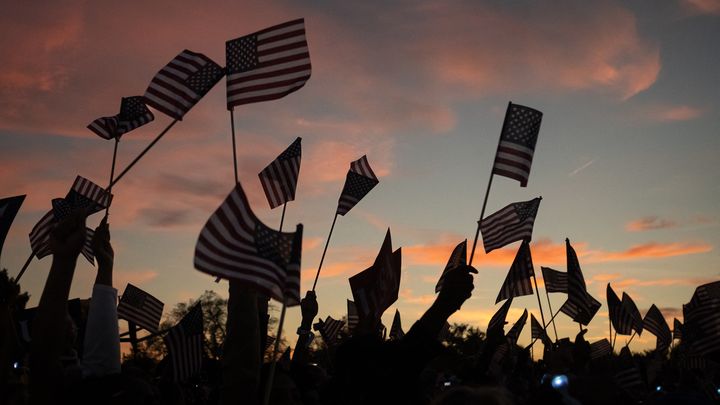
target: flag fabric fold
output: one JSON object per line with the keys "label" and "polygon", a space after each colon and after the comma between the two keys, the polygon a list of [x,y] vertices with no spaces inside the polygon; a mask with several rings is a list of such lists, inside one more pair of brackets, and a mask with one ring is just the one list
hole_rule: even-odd
{"label": "flag fabric fold", "polygon": [[651,333],[657,337],[656,346],[656,350],[661,351],[661,352],[668,348],[672,342],[672,334],[668,325],[659,309],[653,304],[646,314],[643,320],[643,329]]}
{"label": "flag fabric fold", "polygon": [[643,325],[643,318],[638,308],[632,299],[627,293],[623,292],[622,299],[622,305],[626,313],[630,316],[632,324],[632,328],[638,335],[642,335]]}
{"label": "flag fabric fold", "polygon": [[357,309],[355,302],[348,299],[347,302],[347,320],[348,334],[352,334],[355,328],[359,322],[359,317]]}
{"label": "flag fabric fold", "polygon": [[605,338],[590,344],[590,355],[591,359],[597,359],[603,357],[608,356],[612,354],[612,347],[608,339]]}
{"label": "flag fabric fold", "polygon": [[344,325],[344,322],[340,320],[334,320],[331,316],[327,316],[325,321],[320,320],[319,322],[314,325],[314,329],[320,333],[327,346],[331,346],[337,343],[339,339],[339,335]]}
{"label": "flag fabric fold", "polygon": [[531,339],[540,339],[544,345],[548,346],[548,347],[552,346],[552,341],[541,324],[534,316],[534,314],[531,314]]}
{"label": "flag fabric fold", "polygon": [[682,335],[683,343],[689,346],[691,354],[697,356],[706,356],[714,353],[720,350],[720,281],[716,281],[698,286],[692,296],[690,302],[683,305],[684,324],[682,327]]}
{"label": "flag fabric fold", "polygon": [[438,281],[435,288],[435,293],[439,293],[442,288],[446,274],[451,270],[462,265],[466,265],[467,255],[467,239],[458,244],[454,249],[450,256],[445,268]]}
{"label": "flag fabric fold", "polygon": [[628,312],[627,312],[620,299],[616,294],[608,282],[606,289],[606,294],[610,320],[617,333],[621,335],[628,335],[632,334],[634,325],[633,316]]}
{"label": "flag fabric fold", "polygon": [[378,179],[369,164],[366,154],[359,159],[351,163],[350,168],[346,176],[346,180],[343,189],[339,198],[338,205],[336,213],[343,216],[348,212],[366,195],[379,183]]}
{"label": "flag fabric fold", "polygon": [[505,302],[492,317],[489,321],[486,334],[489,335],[492,331],[496,331],[503,332],[504,328],[504,324],[506,323],[506,318],[513,299],[511,298],[505,301]]}
{"label": "flag fabric fold", "polygon": [[184,381],[196,374],[201,370],[203,355],[203,343],[204,339],[202,306],[199,302],[189,311],[177,325],[171,328],[163,338],[167,348],[170,360],[169,363],[172,375],[174,381]]}
{"label": "flag fabric fold", "polygon": [[541,267],[545,288],[548,293],[568,293],[568,284],[567,273],[555,270],[551,268],[545,267]]}
{"label": "flag fabric fold", "polygon": [[541,196],[530,201],[518,202],[512,203],[482,220],[480,227],[482,233],[484,248],[487,253],[513,242],[520,240],[531,241],[534,222],[541,200]]}
{"label": "flag fabric fold", "polygon": [[303,87],[311,75],[311,64],[304,23],[304,19],[297,19],[264,29],[255,33],[234,39],[226,42],[227,90],[227,107],[229,111],[238,105],[278,99]]}
{"label": "flag fabric fold", "polygon": [[540,111],[517,104],[509,103],[506,113],[501,135],[493,166],[492,173],[519,181],[522,187],[526,187],[528,180],[535,148],[543,115]]}
{"label": "flag fabric fold", "polygon": [[677,318],[673,318],[673,340],[678,339],[682,340],[682,332],[683,324]]}
{"label": "flag fabric fold", "polygon": [[95,120],[86,127],[102,138],[107,139],[111,139],[118,138],[127,133],[154,120],[154,114],[148,109],[142,96],[134,96],[132,97],[123,97],[121,101],[120,113],[114,116],[106,117],[102,117]]}
{"label": "flag fabric fold", "polygon": [[395,340],[402,339],[405,334],[403,330],[402,331],[401,319],[399,311],[400,310],[396,310],[390,330],[389,335],[390,339]]}
{"label": "flag fabric fold", "polygon": [[526,323],[528,316],[528,312],[526,308],[523,313],[513,326],[511,328],[505,336],[512,345],[516,345],[520,335]]}
{"label": "flag fabric fold", "polygon": [[301,161],[301,139],[299,136],[288,148],[259,173],[260,181],[271,209],[273,209],[287,202],[295,200],[295,195]]}
{"label": "flag fabric fold", "polygon": [[159,71],[152,79],[144,95],[146,104],[177,120],[182,120],[184,116],[201,98],[205,96],[225,74],[224,69],[205,55],[187,50],[184,50]]}
{"label": "flag fabric fold", "polygon": [[528,295],[532,295],[534,293],[531,281],[531,277],[534,275],[534,271],[531,254],[528,242],[523,241],[519,249],[498,295],[496,299],[496,304],[501,301],[512,297],[516,297]]}
{"label": "flag fabric fold", "polygon": [[277,232],[264,224],[253,213],[241,185],[237,183],[230,194],[208,220],[201,232],[195,249],[194,264],[196,269],[214,276],[231,279],[251,287],[262,293],[290,306],[298,305],[300,301],[300,272],[303,225],[298,223],[295,233]]}
{"label": "flag fabric fold", "polygon": [[161,301],[139,288],[128,283],[122,295],[119,303],[117,309],[118,318],[127,320],[153,333],[158,332],[164,305]]}
{"label": "flag fabric fold", "polygon": [[571,246],[569,239],[566,239],[567,272],[568,276],[568,299],[559,310],[572,318],[576,322],[586,325],[590,322],[601,306],[601,303],[589,294],[586,289],[586,285],[584,279],[575,250]]}
{"label": "flag fabric fold", "polygon": [[13,222],[23,203],[26,195],[20,195],[11,197],[0,199],[0,253],[1,255],[4,242]]}

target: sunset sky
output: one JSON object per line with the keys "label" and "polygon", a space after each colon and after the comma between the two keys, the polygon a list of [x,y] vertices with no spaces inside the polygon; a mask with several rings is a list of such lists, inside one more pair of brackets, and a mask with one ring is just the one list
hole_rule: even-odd
{"label": "sunset sky", "polygon": [[[343,317],[346,298],[352,298],[347,278],[371,265],[389,226],[394,248],[403,247],[402,279],[398,306],[406,331],[434,299],[434,286],[454,246],[465,238],[472,241],[508,100],[542,110],[544,115],[527,189],[507,178],[496,177],[489,197],[487,215],[512,202],[542,196],[531,247],[537,274],[542,265],[565,271],[564,238],[569,238],[577,251],[590,293],[604,304],[589,327],[588,340],[607,337],[608,325],[605,286],[610,281],[617,293],[629,292],[643,313],[655,302],[669,321],[678,316],[697,285],[720,278],[720,158],[720,0],[616,1],[463,1],[335,2],[165,1],[122,1],[4,2],[0,17],[0,197],[28,194],[5,244],[1,265],[16,275],[30,252],[28,231],[50,207],[50,199],[64,196],[78,173],[104,186],[109,177],[113,145],[85,129],[92,119],[117,114],[121,96],[142,95],[154,74],[183,49],[202,52],[223,66],[225,41],[290,19],[305,18],[313,71],[307,86],[280,100],[242,106],[235,111],[240,179],[256,214],[272,227],[279,226],[281,209],[270,210],[256,174],[298,136],[303,137],[303,159],[295,202],[288,204],[285,229],[304,223],[302,294],[311,287],[349,163],[366,153],[381,182],[350,213],[338,219],[317,290],[321,316]],[[193,269],[193,250],[202,225],[234,186],[229,116],[225,102],[225,81],[221,81],[116,187],[110,222],[116,256],[115,281],[120,293],[130,281],[164,301],[167,309],[211,289],[227,297],[227,285]],[[488,255],[478,246],[474,295],[450,321],[467,322],[484,329],[496,308],[494,301],[519,244],[515,243]],[[171,119],[156,110],[156,121],[121,138],[118,167],[123,168]],[[52,259],[32,263],[21,282],[36,306]],[[89,297],[96,270],[80,259],[70,297]],[[516,298],[508,319],[512,323],[526,307],[540,319],[535,296]],[[285,329],[292,341],[299,322],[299,308],[291,308]],[[574,337],[578,326],[559,314],[559,334]],[[655,337],[647,333],[632,342],[633,351],[654,347]],[[566,296],[554,293],[551,304],[557,310]],[[395,305],[385,313],[384,322],[389,328]],[[527,326],[519,342],[528,344],[530,331]],[[93,227],[100,219],[99,213],[88,220]]]}

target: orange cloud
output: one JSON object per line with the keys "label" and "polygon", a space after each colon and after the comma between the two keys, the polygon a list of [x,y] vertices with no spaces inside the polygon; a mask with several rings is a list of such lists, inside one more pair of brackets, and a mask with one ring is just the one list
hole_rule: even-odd
{"label": "orange cloud", "polygon": [[662,287],[679,286],[697,286],[717,280],[711,278],[703,277],[677,278],[660,278],[649,280],[644,280],[636,278],[625,278],[620,274],[616,273],[612,274],[604,274],[593,275],[590,280],[599,282],[604,285],[602,287],[604,290],[604,286],[608,282],[610,282],[614,288],[622,290],[628,287],[654,287],[658,286]]}
{"label": "orange cloud", "polygon": [[668,106],[652,108],[648,113],[650,118],[656,121],[664,122],[687,121],[695,119],[701,116],[705,112],[702,109],[690,106],[686,106]]}
{"label": "orange cloud", "polygon": [[641,231],[662,229],[673,228],[678,225],[676,221],[661,218],[657,216],[649,216],[635,220],[634,220],[626,224],[626,230],[633,232],[637,232]]}
{"label": "orange cloud", "polygon": [[636,245],[635,245],[624,251],[618,252],[592,252],[590,260],[596,262],[621,261],[626,261],[656,259],[693,254],[705,253],[712,250],[712,246],[703,242],[679,242],[669,243],[650,242]]}
{"label": "orange cloud", "polygon": [[720,1],[716,0],[683,0],[682,2],[686,7],[694,13],[716,15],[720,15]]}

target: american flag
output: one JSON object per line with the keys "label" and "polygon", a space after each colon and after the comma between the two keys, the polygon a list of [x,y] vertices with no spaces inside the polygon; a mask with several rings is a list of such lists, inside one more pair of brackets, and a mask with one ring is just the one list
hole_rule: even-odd
{"label": "american flag", "polygon": [[661,351],[661,352],[668,348],[672,342],[672,333],[667,323],[659,309],[653,304],[646,314],[643,320],[643,328],[657,337],[656,350]]}
{"label": "american flag", "polygon": [[580,306],[569,299],[561,306],[560,311],[570,317],[574,321],[587,326],[601,306],[601,303],[594,298],[590,294],[586,292],[584,297],[580,298],[585,302]]}
{"label": "american flag", "polygon": [[349,281],[359,316],[364,319],[379,320],[384,311],[396,301],[398,297],[401,274],[401,250],[392,251],[392,244],[390,230],[389,228],[382,245],[373,265],[369,268],[351,277]]}
{"label": "american flag", "polygon": [[168,351],[173,379],[175,381],[185,381],[201,370],[203,355],[203,344],[204,338],[202,305],[199,303],[192,307],[189,311],[178,324],[169,330],[164,339]]}
{"label": "american flag", "polygon": [[402,331],[401,319],[399,311],[400,310],[396,310],[390,330],[389,335],[390,339],[394,340],[398,340],[403,338],[405,334],[403,330]]}
{"label": "american flag", "polygon": [[534,316],[535,315],[531,314],[531,339],[540,339],[544,345],[548,346],[552,346],[552,342],[543,326],[540,323]]}
{"label": "american flag", "polygon": [[352,333],[359,322],[359,317],[358,313],[357,308],[354,301],[347,300],[347,321],[348,333],[352,335]]}
{"label": "american flag", "polygon": [[2,248],[7,235],[16,215],[18,212],[26,196],[25,195],[16,196],[0,199],[0,253],[2,252]]}
{"label": "american flag", "polygon": [[512,242],[521,240],[531,241],[534,222],[541,200],[541,196],[529,201],[512,203],[502,209],[487,217],[482,219],[480,228],[482,232],[484,246],[487,253],[495,249],[500,248]]}
{"label": "american flag", "polygon": [[506,337],[511,344],[514,345],[516,344],[523,329],[526,323],[528,315],[527,309],[525,309],[523,313],[513,326],[511,328],[506,335]]}
{"label": "american flag", "polygon": [[533,294],[533,290],[531,282],[531,278],[534,274],[532,259],[529,244],[525,241],[523,241],[518,251],[504,282],[496,299],[496,304],[501,301],[513,297],[523,296]]}
{"label": "american flag", "polygon": [[590,344],[590,355],[591,359],[597,359],[602,357],[612,355],[612,347],[608,340],[609,339],[603,339]]}
{"label": "american flag", "polygon": [[143,96],[135,96],[131,97],[123,97],[121,101],[120,113],[114,116],[98,118],[87,127],[103,139],[111,139],[116,138],[154,120],[154,114],[146,107]]}
{"label": "american flag", "polygon": [[264,350],[267,351],[272,347],[276,339],[274,336],[267,335],[266,337],[265,346]]}
{"label": "american flag", "polygon": [[678,339],[682,340],[682,331],[683,325],[681,321],[680,321],[676,318],[674,318],[673,323],[673,339]]}
{"label": "american flag", "polygon": [[641,335],[643,328],[643,319],[638,308],[632,299],[627,293],[623,292],[622,299],[622,305],[626,313],[629,314],[632,320],[632,329],[639,335]]}
{"label": "american flag", "polygon": [[489,321],[486,334],[489,335],[492,330],[504,331],[504,326],[508,312],[513,300],[512,297],[505,302],[492,317]]}
{"label": "american flag", "polygon": [[349,211],[373,188],[379,183],[379,181],[368,163],[366,154],[359,159],[351,163],[350,168],[347,174],[345,184],[338,202],[337,214],[344,216]]}
{"label": "american flag", "polygon": [[226,42],[227,90],[227,106],[230,111],[236,105],[279,99],[299,89],[307,82],[311,74],[311,66],[309,52],[305,34],[304,19],[297,19],[262,30],[252,34],[235,39]]}
{"label": "american flag", "polygon": [[467,240],[465,240],[456,246],[451,254],[447,264],[443,272],[436,285],[435,290],[436,294],[440,292],[442,288],[446,274],[451,270],[461,265],[466,265],[467,249]]}
{"label": "american flag", "polygon": [[633,315],[627,312],[620,299],[615,293],[609,282],[606,289],[606,294],[610,320],[618,335],[629,335],[633,333],[634,320]]}
{"label": "american flag", "polygon": [[587,292],[584,279],[575,250],[571,246],[569,239],[566,239],[566,243],[568,284],[568,298],[565,304],[561,307],[561,311],[572,318],[573,320],[582,324],[587,325],[601,306],[600,302],[598,301]]}
{"label": "american flag", "polygon": [[224,76],[224,69],[205,55],[187,50],[184,50],[159,71],[152,80],[144,96],[146,103],[152,107],[177,120],[182,120],[183,116]]}
{"label": "american flag", "polygon": [[277,207],[295,199],[295,194],[301,162],[301,139],[299,136],[291,145],[265,168],[259,174],[260,181],[271,208]]}
{"label": "american flag", "polygon": [[693,355],[708,355],[716,351],[720,350],[720,281],[702,285],[697,287],[689,303],[683,305],[683,311],[685,324],[683,326],[683,342],[688,344]]}
{"label": "american flag", "polygon": [[101,187],[91,181],[80,176],[77,176],[70,191],[65,198],[71,209],[84,208],[90,211],[88,215],[101,211],[111,205],[113,195]]}
{"label": "american flag", "polygon": [[517,180],[521,183],[521,187],[526,187],[542,118],[542,113],[537,110],[517,104],[509,103],[493,167],[492,173]]}
{"label": "american flag", "polygon": [[548,293],[554,293],[558,292],[567,294],[568,290],[568,286],[567,273],[558,271],[547,267],[541,267],[545,288]]}
{"label": "american flag", "polygon": [[621,388],[627,391],[631,391],[637,389],[641,389],[644,385],[642,377],[639,371],[635,365],[631,367],[626,369],[618,372],[614,374],[614,379],[617,385]]}
{"label": "american flag", "polygon": [[328,316],[325,321],[319,320],[321,321],[314,325],[314,329],[320,333],[323,339],[328,346],[331,346],[338,342],[340,333],[344,325],[344,322],[340,320],[336,320],[329,316]]}
{"label": "american flag", "polygon": [[194,261],[195,268],[203,272],[219,277],[228,278],[257,289],[261,293],[292,306],[300,304],[300,271],[302,236],[303,224],[298,224],[295,233],[279,232],[268,227],[259,220],[252,211],[241,185],[237,183],[232,191],[203,227],[196,246]]}
{"label": "american flag", "polygon": [[118,318],[127,320],[153,333],[157,333],[164,305],[161,301],[139,288],[128,283],[118,305],[117,310]]}

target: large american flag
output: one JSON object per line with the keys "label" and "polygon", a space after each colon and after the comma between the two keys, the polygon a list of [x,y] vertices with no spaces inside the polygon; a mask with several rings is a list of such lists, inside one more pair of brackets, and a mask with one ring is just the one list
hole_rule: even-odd
{"label": "large american flag", "polygon": [[516,344],[523,329],[526,323],[528,315],[527,309],[525,309],[523,313],[513,326],[511,328],[506,335],[506,337],[511,344],[514,345]]}
{"label": "large american flag", "polygon": [[369,164],[365,155],[350,164],[350,169],[347,174],[345,184],[339,199],[337,210],[337,214],[344,216],[349,211],[372,189],[379,183],[379,181]]}
{"label": "large american flag", "polygon": [[567,273],[555,270],[551,268],[547,267],[541,267],[545,288],[548,293],[568,293],[568,286]]}
{"label": "large american flag", "polygon": [[211,216],[201,231],[195,250],[194,264],[196,269],[215,276],[234,280],[257,289],[261,293],[292,306],[300,304],[300,271],[302,236],[302,224],[297,225],[296,232],[290,233],[273,230],[261,222],[252,211],[241,185],[237,183],[232,191],[221,205]]}
{"label": "large american flag", "polygon": [[625,292],[623,292],[622,298],[621,302],[625,312],[629,314],[632,320],[632,327],[635,332],[640,335],[643,329],[643,319],[641,314],[638,308],[630,296]]}
{"label": "large american flag", "polygon": [[357,309],[355,302],[348,299],[347,302],[347,321],[348,333],[352,335],[352,333],[359,322],[359,317]]}
{"label": "large american flag", "polygon": [[521,183],[521,187],[526,187],[542,118],[542,113],[537,110],[517,104],[509,103],[493,167],[492,173],[517,180]]}
{"label": "large american flag", "polygon": [[697,287],[689,303],[683,305],[684,324],[682,332],[683,336],[683,342],[689,346],[693,355],[707,355],[720,350],[720,280]]}
{"label": "large american flag", "polygon": [[512,242],[520,240],[531,241],[534,222],[541,200],[541,196],[532,200],[512,203],[502,209],[483,219],[480,226],[482,233],[486,254],[495,249],[500,248]]}
{"label": "large american flag", "polygon": [[447,264],[437,283],[435,288],[435,292],[438,293],[441,291],[446,275],[449,271],[461,265],[466,265],[467,255],[467,240],[462,241],[456,246],[451,254]]}
{"label": "large american flag", "polygon": [[277,207],[295,199],[295,194],[301,162],[301,139],[299,136],[288,148],[259,173],[260,181],[271,208]]}
{"label": "large american flag", "polygon": [[672,333],[664,317],[658,308],[653,304],[646,314],[643,320],[643,328],[657,337],[656,344],[656,350],[663,351],[669,347],[672,342]]}
{"label": "large american flag", "polygon": [[174,381],[184,381],[198,372],[202,368],[204,335],[203,328],[203,318],[202,305],[199,303],[192,307],[189,311],[177,325],[170,329],[164,337],[164,341],[166,345],[170,359],[172,375]]}
{"label": "large american flag", "polygon": [[187,50],[184,50],[159,71],[152,80],[144,96],[146,103],[152,107],[177,120],[182,120],[183,116],[224,76],[224,69],[205,55]]}
{"label": "large american flag", "polygon": [[88,128],[101,137],[105,139],[113,139],[133,130],[154,120],[154,114],[146,107],[143,96],[135,96],[131,97],[123,97],[121,101],[120,113],[114,116],[98,118],[88,125]]}
{"label": "large american flag", "polygon": [[533,290],[531,282],[531,278],[534,274],[532,259],[528,241],[523,241],[518,251],[499,293],[496,299],[496,304],[501,301],[513,297],[523,296],[533,294]]}
{"label": "large american flag", "polygon": [[139,288],[128,283],[118,305],[117,309],[118,317],[134,323],[139,326],[151,332],[156,333],[158,329],[163,310],[164,305],[161,301]]}
{"label": "large american flag", "polygon": [[531,314],[531,339],[540,339],[544,345],[548,346],[552,346],[552,342],[543,326],[534,316],[534,314]]}
{"label": "large american flag", "polygon": [[227,106],[229,110],[238,105],[277,99],[295,91],[302,87],[311,76],[311,66],[309,52],[305,34],[304,19],[297,19],[262,30],[252,34],[235,39],[226,42],[227,92]]}
{"label": "large american flag", "polygon": [[2,252],[2,248],[7,235],[16,215],[18,212],[26,196],[25,195],[16,196],[0,199],[0,253]]}
{"label": "large american flag", "polygon": [[513,300],[514,299],[510,298],[499,308],[497,312],[493,315],[488,324],[487,330],[487,334],[490,334],[491,331],[496,329],[500,331],[503,331],[504,326],[508,312]]}
{"label": "large american flag", "polygon": [[609,282],[606,289],[606,293],[609,315],[612,325],[615,329],[616,333],[622,335],[630,335],[633,331],[634,322],[633,315],[628,312],[622,304],[621,299],[616,295]]}
{"label": "large american flag", "polygon": [[390,339],[394,340],[398,340],[403,338],[405,334],[402,328],[401,319],[400,314],[398,308],[396,310],[390,330],[389,335]]}

